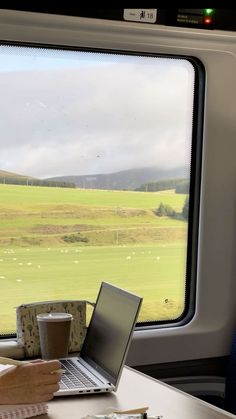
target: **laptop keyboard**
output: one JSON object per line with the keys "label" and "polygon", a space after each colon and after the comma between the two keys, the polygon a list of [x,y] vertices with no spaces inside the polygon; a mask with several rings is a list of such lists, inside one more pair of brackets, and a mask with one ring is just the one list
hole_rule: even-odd
{"label": "laptop keyboard", "polygon": [[72,361],[68,360],[60,360],[62,368],[67,372],[63,373],[60,382],[60,389],[67,389],[84,388],[88,388],[92,387],[97,386],[95,382],[85,373],[80,369],[79,365],[75,367],[74,363]]}

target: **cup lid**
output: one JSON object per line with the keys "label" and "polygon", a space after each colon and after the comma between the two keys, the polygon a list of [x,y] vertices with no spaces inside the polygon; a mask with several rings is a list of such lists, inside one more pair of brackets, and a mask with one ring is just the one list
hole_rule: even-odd
{"label": "cup lid", "polygon": [[37,320],[40,321],[50,321],[54,322],[65,321],[69,321],[73,320],[73,316],[71,314],[67,313],[64,313],[53,312],[49,313],[42,313],[37,315]]}

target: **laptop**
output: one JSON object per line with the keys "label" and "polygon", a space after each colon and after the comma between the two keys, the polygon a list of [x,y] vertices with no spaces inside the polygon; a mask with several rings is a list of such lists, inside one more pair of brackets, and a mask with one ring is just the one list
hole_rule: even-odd
{"label": "laptop", "polygon": [[60,359],[61,367],[66,371],[62,376],[60,383],[60,388],[55,394],[55,396],[77,395],[85,394],[110,392],[116,391],[126,358],[133,332],[142,303],[142,298],[108,283],[102,281],[96,303],[81,351],[79,357],[71,357]]}

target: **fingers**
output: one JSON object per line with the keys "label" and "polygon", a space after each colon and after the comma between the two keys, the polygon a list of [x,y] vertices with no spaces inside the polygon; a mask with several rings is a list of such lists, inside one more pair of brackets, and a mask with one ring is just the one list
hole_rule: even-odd
{"label": "fingers", "polygon": [[45,361],[41,364],[38,364],[39,367],[40,365],[40,369],[42,373],[47,374],[59,369],[60,369],[61,365],[59,361],[57,360],[54,360],[50,361]]}
{"label": "fingers", "polygon": [[[47,384],[43,383],[45,384],[39,384],[34,386],[27,394],[27,398],[26,402],[30,400],[31,402],[35,402],[51,400],[54,396],[54,395],[59,389],[59,384],[57,383]],[[25,397],[25,391],[23,391],[24,395]]]}
{"label": "fingers", "polygon": [[33,386],[57,383],[61,377],[61,373],[52,373],[60,368],[60,362],[56,360],[57,361],[52,361],[45,361],[38,363],[28,363],[19,367],[16,367],[15,374],[15,379],[16,385],[20,380],[20,376],[26,386],[27,385]]}
{"label": "fingers", "polygon": [[29,361],[29,363],[34,364],[35,363],[39,363],[46,362],[44,360],[40,359],[37,359]]}
{"label": "fingers", "polygon": [[53,394],[59,390],[59,384],[57,383],[52,384],[44,385],[41,390],[41,393],[44,394]]}
{"label": "fingers", "polygon": [[31,362],[19,368],[27,368],[32,370],[33,371],[34,369],[35,374],[50,374],[54,371],[60,369],[61,364],[60,363],[58,360],[50,360],[52,361]]}
{"label": "fingers", "polygon": [[52,400],[54,396],[53,394],[44,394],[46,395],[42,395],[39,400],[39,402],[46,402]]}
{"label": "fingers", "polygon": [[53,399],[54,395],[59,389],[59,384],[57,383],[53,384],[51,384],[42,386],[39,391],[38,398],[42,401],[48,401],[52,399]]}
{"label": "fingers", "polygon": [[61,377],[61,374],[53,374],[49,373],[51,374],[43,374],[39,375],[37,380],[40,385],[43,384],[48,385],[46,384],[51,384],[58,383]]}

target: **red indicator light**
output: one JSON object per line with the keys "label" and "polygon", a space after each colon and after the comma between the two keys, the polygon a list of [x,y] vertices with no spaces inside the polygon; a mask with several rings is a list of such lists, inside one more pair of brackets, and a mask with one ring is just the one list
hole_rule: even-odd
{"label": "red indicator light", "polygon": [[210,17],[205,17],[204,20],[204,24],[207,24],[208,25],[212,23],[212,18]]}

